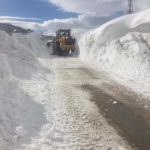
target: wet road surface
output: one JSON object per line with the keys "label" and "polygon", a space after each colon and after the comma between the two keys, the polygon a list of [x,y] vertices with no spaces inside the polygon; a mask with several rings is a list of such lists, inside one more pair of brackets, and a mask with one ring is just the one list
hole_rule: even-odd
{"label": "wet road surface", "polygon": [[99,88],[92,85],[83,85],[82,88],[90,92],[92,96],[91,101],[94,101],[99,108],[100,111],[110,124],[116,129],[118,133],[128,141],[132,146],[137,148],[140,150],[149,150],[150,148],[150,116],[149,112],[143,111],[143,109],[136,107],[130,107],[122,102],[121,102],[117,100],[113,97],[104,92],[100,89]]}

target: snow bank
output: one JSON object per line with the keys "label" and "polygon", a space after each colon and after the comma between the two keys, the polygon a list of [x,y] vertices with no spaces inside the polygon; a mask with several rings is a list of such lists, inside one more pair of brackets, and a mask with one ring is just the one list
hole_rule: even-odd
{"label": "snow bank", "polygon": [[[39,104],[34,101],[32,97],[31,97],[22,89],[20,85],[21,81],[26,80],[31,80],[34,74],[47,70],[40,62],[39,59],[43,57],[45,58],[49,55],[45,44],[42,40],[40,34],[32,33],[27,35],[15,34],[11,36],[4,32],[0,31],[0,143],[1,147],[0,149],[5,150],[12,150],[14,145],[18,144],[22,137],[29,137],[29,134],[31,134],[30,129],[33,128],[33,121],[40,128],[41,124],[44,120],[44,116],[42,116],[44,112],[44,108]],[[39,118],[43,118],[42,122],[41,120]],[[38,121],[39,119],[41,123]]]}
{"label": "snow bank", "polygon": [[[143,92],[147,92],[149,95],[150,81],[150,19],[149,15],[150,13],[150,9],[139,13],[125,16],[111,21],[94,30],[87,33],[79,40],[80,54],[81,59],[94,65],[100,70],[110,74],[112,76],[119,75],[115,78],[123,82],[132,81],[134,82],[128,82],[127,84],[139,91]],[[143,86],[143,81],[147,87],[145,89]]]}

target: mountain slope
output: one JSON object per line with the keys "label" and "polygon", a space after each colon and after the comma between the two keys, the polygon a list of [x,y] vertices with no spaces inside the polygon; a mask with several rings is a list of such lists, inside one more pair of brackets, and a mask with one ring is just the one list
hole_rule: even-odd
{"label": "mountain slope", "polygon": [[28,29],[24,29],[20,27],[12,25],[8,23],[0,23],[0,30],[3,31],[4,31],[10,34],[13,33],[20,33],[25,34],[33,32],[32,30]]}

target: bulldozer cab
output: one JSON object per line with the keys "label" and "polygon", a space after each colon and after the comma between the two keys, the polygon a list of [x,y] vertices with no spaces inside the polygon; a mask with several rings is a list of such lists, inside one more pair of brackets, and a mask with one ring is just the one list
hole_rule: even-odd
{"label": "bulldozer cab", "polygon": [[56,34],[57,37],[64,37],[65,36],[66,37],[70,37],[71,35],[71,30],[69,29],[64,30],[66,29],[61,29],[57,31]]}

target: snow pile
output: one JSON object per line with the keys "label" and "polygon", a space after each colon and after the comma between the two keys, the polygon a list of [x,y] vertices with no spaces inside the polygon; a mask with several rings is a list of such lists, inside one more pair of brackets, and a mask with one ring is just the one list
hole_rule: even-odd
{"label": "snow pile", "polygon": [[[83,61],[89,62],[96,66],[100,70],[110,74],[110,75],[115,77],[117,75],[118,80],[127,82],[128,81],[133,81],[126,84],[129,85],[133,88],[138,87],[137,91],[146,92],[149,94],[150,82],[150,19],[149,15],[150,13],[150,9],[139,13],[125,16],[111,21],[94,30],[87,33],[79,40],[79,45],[81,52],[80,56]],[[144,89],[143,84],[145,84],[145,88]]]}
{"label": "snow pile", "polygon": [[32,97],[25,93],[21,87],[21,82],[24,80],[31,80],[35,73],[44,71],[47,69],[43,66],[42,66],[38,58],[39,57],[48,57],[48,51],[44,43],[41,39],[42,36],[40,34],[32,33],[28,35],[15,34],[11,36],[4,32],[0,31],[0,143],[1,147],[0,149],[5,150],[12,150],[17,143],[18,146],[23,137],[29,137],[30,131],[33,127],[33,125],[37,124],[37,128],[40,128],[42,122],[44,122],[44,119],[42,121],[38,118],[44,118],[43,113],[44,109],[41,105],[35,102]]}

